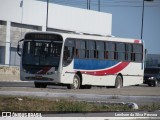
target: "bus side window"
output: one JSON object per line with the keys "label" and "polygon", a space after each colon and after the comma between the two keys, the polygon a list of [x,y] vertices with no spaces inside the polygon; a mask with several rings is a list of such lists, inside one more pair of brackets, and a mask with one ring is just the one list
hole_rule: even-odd
{"label": "bus side window", "polygon": [[125,60],[127,61],[131,61],[131,58],[132,54],[131,56],[132,50],[131,46],[132,48],[131,44],[127,43],[125,49]]}
{"label": "bus side window", "polygon": [[64,51],[64,55],[63,59],[66,60],[67,60],[70,55],[69,53],[71,52],[69,51],[67,46],[65,46]]}
{"label": "bus side window", "polygon": [[116,58],[116,54],[117,54],[115,50],[115,43],[113,42],[106,42],[105,46],[106,44],[105,48],[107,55],[107,59],[105,55],[105,59],[115,60],[114,59]]}
{"label": "bus side window", "polygon": [[135,61],[135,51],[134,46],[135,45],[131,44],[132,51],[131,52],[131,61]]}
{"label": "bus side window", "polygon": [[79,50],[77,48],[75,51],[75,58],[79,58]]}
{"label": "bus side window", "polygon": [[80,50],[78,51],[79,53],[79,58],[84,59],[86,56],[86,41],[84,40],[80,40]]}
{"label": "bus side window", "polygon": [[118,59],[118,55],[117,44],[115,43],[113,43],[112,48],[113,46],[114,56],[114,60],[117,60]]}
{"label": "bus side window", "polygon": [[105,51],[105,59],[108,59],[108,51]]}
{"label": "bus side window", "polygon": [[119,61],[124,61],[125,59],[125,44],[123,43],[119,43],[121,42],[117,43],[116,44],[117,57]]}
{"label": "bus side window", "polygon": [[75,58],[79,58],[80,51],[81,45],[81,41],[76,39],[75,42],[75,51],[74,56]]}
{"label": "bus side window", "polygon": [[105,59],[109,59],[109,42],[106,42],[105,45]]}
{"label": "bus side window", "polygon": [[72,62],[73,58],[74,52],[75,47],[73,46],[75,46],[74,41],[75,40],[70,39],[66,39],[64,47],[63,56],[63,66],[67,66],[68,65]]}
{"label": "bus side window", "polygon": [[135,58],[135,62],[141,62],[143,59],[143,49],[142,45],[138,44],[134,44],[133,49],[135,56],[134,54]]}
{"label": "bus side window", "polygon": [[89,40],[86,42],[86,58],[92,59],[96,58],[95,44],[95,41]]}

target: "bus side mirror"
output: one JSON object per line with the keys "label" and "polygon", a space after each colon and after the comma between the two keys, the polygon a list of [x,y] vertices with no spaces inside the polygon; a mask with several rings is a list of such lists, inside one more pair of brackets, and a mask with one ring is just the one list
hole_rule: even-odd
{"label": "bus side mirror", "polygon": [[17,52],[21,51],[20,50],[20,45],[17,45]]}
{"label": "bus side mirror", "polygon": [[17,48],[17,53],[20,57],[21,56],[20,49],[20,45],[18,43]]}
{"label": "bus side mirror", "polygon": [[17,53],[20,57],[21,56],[20,49],[20,44],[18,44],[24,40],[23,38],[22,40],[18,41],[17,49]]}

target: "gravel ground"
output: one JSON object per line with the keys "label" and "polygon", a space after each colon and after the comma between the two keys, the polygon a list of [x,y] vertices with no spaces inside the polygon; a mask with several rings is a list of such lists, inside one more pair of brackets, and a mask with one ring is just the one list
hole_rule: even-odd
{"label": "gravel ground", "polygon": [[15,67],[5,66],[0,66],[0,81],[20,81],[20,76],[19,67]]}

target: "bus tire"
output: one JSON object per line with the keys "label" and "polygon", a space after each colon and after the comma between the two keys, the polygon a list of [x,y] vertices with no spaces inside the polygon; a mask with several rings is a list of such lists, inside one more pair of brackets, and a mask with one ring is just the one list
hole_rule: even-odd
{"label": "bus tire", "polygon": [[35,88],[46,88],[47,86],[47,84],[46,83],[34,82]]}
{"label": "bus tire", "polygon": [[155,80],[153,86],[156,87],[158,86],[158,82],[159,81]]}
{"label": "bus tire", "polygon": [[122,78],[119,74],[116,78],[115,83],[115,88],[121,88],[122,86]]}
{"label": "bus tire", "polygon": [[73,79],[73,83],[67,86],[68,89],[80,89],[81,84],[80,79],[80,78],[76,73]]}

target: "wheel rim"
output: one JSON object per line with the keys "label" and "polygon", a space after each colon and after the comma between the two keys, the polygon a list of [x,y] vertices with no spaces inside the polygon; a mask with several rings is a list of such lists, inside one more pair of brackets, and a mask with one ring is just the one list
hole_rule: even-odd
{"label": "wheel rim", "polygon": [[117,82],[118,80],[117,84],[117,88],[120,88],[121,84],[120,86],[120,79],[118,77],[118,79]]}
{"label": "wheel rim", "polygon": [[73,82],[73,84],[74,88],[78,88],[78,86],[79,82],[77,77],[74,77]]}
{"label": "wheel rim", "polygon": [[156,79],[155,84],[156,87],[158,83]]}
{"label": "wheel rim", "polygon": [[117,76],[116,81],[116,88],[121,88],[121,82],[122,80],[120,76]]}

